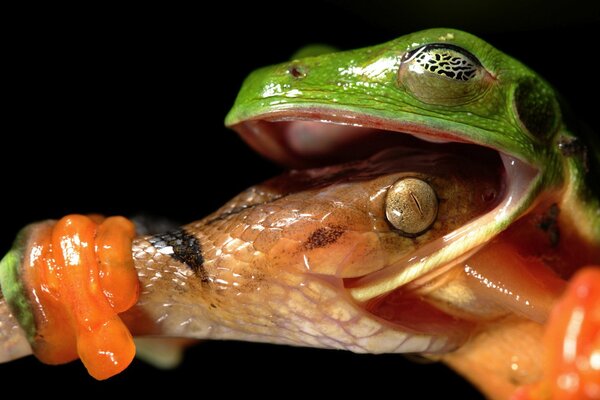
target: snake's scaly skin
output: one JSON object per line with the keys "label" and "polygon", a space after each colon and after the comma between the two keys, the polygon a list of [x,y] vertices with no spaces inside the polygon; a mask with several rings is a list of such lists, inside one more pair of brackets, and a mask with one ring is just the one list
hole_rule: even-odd
{"label": "snake's scaly skin", "polygon": [[[362,276],[384,268],[418,248],[461,226],[491,206],[481,196],[482,191],[497,190],[498,180],[493,167],[488,171],[470,167],[470,162],[446,155],[418,162],[421,158],[390,153],[368,161],[344,166],[291,172],[243,192],[212,215],[173,232],[139,238],[133,243],[133,255],[142,285],[139,305],[126,317],[134,333],[202,338],[233,339],[343,349],[359,352],[433,352],[446,350],[460,343],[464,335],[463,323],[451,319],[415,322],[415,310],[405,310],[406,320],[389,322],[368,312],[365,306],[354,302],[344,288],[344,279]],[[440,200],[439,218],[430,231],[416,238],[403,237],[388,224],[384,216],[386,189],[404,176],[415,176],[429,181],[434,187]],[[409,163],[413,170],[404,169]]]}

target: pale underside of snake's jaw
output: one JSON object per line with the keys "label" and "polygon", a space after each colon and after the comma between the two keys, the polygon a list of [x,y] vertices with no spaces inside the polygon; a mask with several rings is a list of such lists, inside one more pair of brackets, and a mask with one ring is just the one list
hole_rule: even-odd
{"label": "pale underside of snake's jaw", "polygon": [[[125,316],[134,333],[142,335],[177,336],[210,339],[231,339],[350,350],[356,352],[382,353],[397,352],[439,353],[454,349],[467,339],[481,318],[504,316],[510,312],[500,306],[487,304],[476,311],[472,304],[467,312],[439,305],[473,294],[462,288],[444,284],[446,294],[438,297],[420,290],[436,277],[437,282],[451,280],[453,268],[491,240],[531,206],[527,199],[536,184],[537,171],[520,160],[492,150],[466,143],[451,135],[433,134],[424,130],[416,135],[399,134],[376,127],[353,126],[324,118],[278,118],[247,121],[235,127],[256,150],[281,163],[301,168],[245,191],[214,213],[177,231],[143,237],[134,242],[133,253],[143,290],[137,307]],[[422,238],[403,238],[391,229],[381,214],[385,190],[402,174],[435,175],[432,171],[457,163],[453,157],[474,159],[462,169],[489,168],[486,173],[498,175],[493,187],[494,195],[488,206],[435,234]],[[447,208],[460,209],[460,200],[454,203],[448,200]],[[395,157],[406,162],[389,161]]]}

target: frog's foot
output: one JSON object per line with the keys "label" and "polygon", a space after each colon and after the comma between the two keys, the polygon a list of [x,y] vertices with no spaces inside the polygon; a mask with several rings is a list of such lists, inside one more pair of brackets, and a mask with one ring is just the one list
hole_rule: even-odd
{"label": "frog's foot", "polygon": [[[13,317],[0,297],[0,322],[8,322],[13,328],[17,319],[24,332],[11,330],[11,336],[3,337],[0,361],[27,354],[31,349],[40,360],[49,364],[61,364],[80,358],[92,376],[98,379],[105,379],[121,371],[128,366],[135,354],[135,346],[130,332],[118,315],[132,307],[138,300],[139,284],[130,249],[135,232],[133,223],[123,217],[110,217],[71,215],[56,221],[48,221],[27,227],[19,236],[13,248],[0,263],[0,287],[7,303],[14,313]],[[24,251],[23,238],[29,234],[29,252]],[[27,337],[32,349],[23,344],[23,333]]]}
{"label": "frog's foot", "polygon": [[549,400],[554,399],[569,400],[600,399],[600,266],[592,266],[581,269],[572,279],[564,295],[554,308],[548,322],[544,339],[545,352],[544,377],[539,383],[519,389],[511,400]]}

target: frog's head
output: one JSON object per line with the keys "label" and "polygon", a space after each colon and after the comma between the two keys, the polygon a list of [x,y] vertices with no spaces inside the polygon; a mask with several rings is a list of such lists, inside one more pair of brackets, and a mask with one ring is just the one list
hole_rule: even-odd
{"label": "frog's head", "polygon": [[562,116],[561,107],[552,87],[530,69],[473,35],[452,29],[432,29],[411,34],[381,45],[352,51],[336,52],[316,51],[322,53],[257,70],[247,78],[233,108],[226,119],[226,124],[234,129],[257,151],[271,159],[288,166],[306,168],[367,157],[383,149],[398,146],[432,153],[451,150],[459,157],[476,159],[484,163],[498,163],[503,176],[502,189],[494,207],[458,229],[446,233],[442,238],[419,249],[420,261],[398,268],[365,276],[351,292],[355,299],[361,301],[372,299],[420,277],[453,260],[464,257],[491,240],[532,210],[558,205],[561,223],[568,223],[566,231],[589,243],[599,241],[598,205],[582,182],[585,168],[585,152],[570,151],[582,145],[566,128]]}
{"label": "frog's head", "polygon": [[260,69],[248,77],[226,121],[227,125],[237,130],[249,143],[266,156],[288,165],[304,166],[323,161],[331,163],[332,158],[356,157],[352,154],[339,154],[339,146],[362,136],[356,129],[342,130],[339,125],[363,128],[363,135],[369,135],[371,140],[378,140],[374,133],[403,133],[430,142],[452,142],[471,143],[491,148],[520,160],[538,170],[546,169],[553,157],[549,150],[561,124],[560,110],[552,88],[532,71],[478,38],[463,32],[445,29],[434,29],[411,34],[378,46],[345,52],[323,54]]}

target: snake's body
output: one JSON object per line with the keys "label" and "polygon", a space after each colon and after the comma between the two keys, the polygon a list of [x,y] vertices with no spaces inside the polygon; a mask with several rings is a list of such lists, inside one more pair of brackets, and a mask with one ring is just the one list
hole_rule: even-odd
{"label": "snake's body", "polygon": [[[493,200],[472,196],[469,187],[486,186],[490,191],[499,190],[493,168],[475,173],[470,163],[447,154],[401,154],[401,150],[384,152],[368,161],[327,168],[290,172],[244,192],[204,219],[172,232],[143,237],[134,241],[133,255],[141,283],[141,297],[136,310],[145,314],[143,318],[131,311],[134,332],[202,338],[226,338],[347,349],[357,352],[374,352],[439,351],[456,345],[462,340],[464,323],[438,314],[438,320],[421,319],[410,312],[405,312],[405,318],[376,316],[366,311],[365,305],[354,302],[344,289],[345,279],[359,277],[393,264],[425,243],[432,242],[489,208]],[[430,232],[418,238],[407,238],[397,235],[382,218],[385,189],[405,175],[426,177],[436,188],[442,200],[439,213],[442,217]]]}
{"label": "snake's body", "polygon": [[[355,302],[345,288],[356,278],[395,264],[425,245],[435,246],[443,236],[490,209],[502,189],[497,171],[498,159],[491,160],[485,169],[476,166],[476,162],[449,152],[430,153],[426,148],[419,150],[389,149],[366,160],[330,167],[291,171],[241,193],[214,213],[201,220],[171,231],[140,237],[133,241],[132,254],[141,284],[140,299],[136,306],[122,316],[134,334],[246,340],[351,350],[357,352],[437,352],[455,347],[465,339],[470,323],[443,314],[427,303],[408,296],[402,296],[400,305]],[[400,236],[384,219],[385,192],[393,183],[406,176],[428,179],[440,198],[439,218],[428,232],[416,238]],[[20,341],[19,353],[28,349],[26,342]],[[2,318],[9,318],[8,308]]]}

